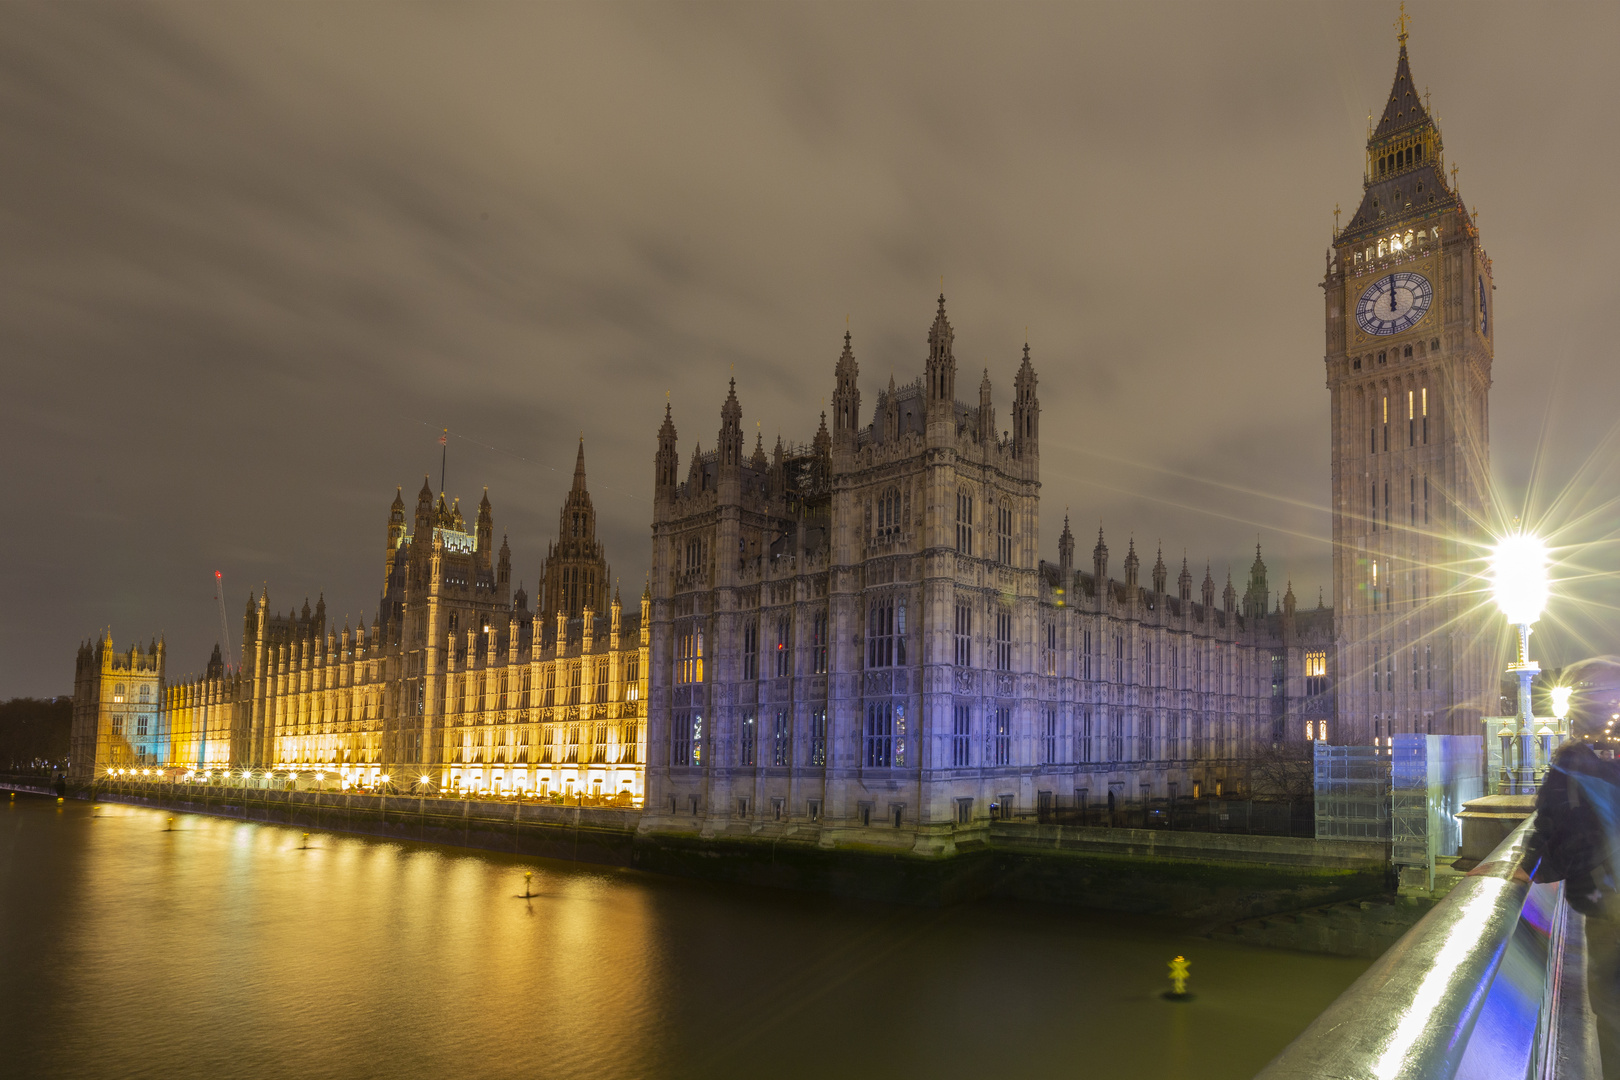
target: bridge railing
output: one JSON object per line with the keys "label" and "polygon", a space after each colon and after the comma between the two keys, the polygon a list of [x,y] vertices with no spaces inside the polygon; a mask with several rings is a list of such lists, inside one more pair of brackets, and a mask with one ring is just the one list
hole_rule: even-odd
{"label": "bridge railing", "polygon": [[1533,817],[1518,828],[1261,1072],[1256,1080],[1447,1080],[1482,1077],[1552,1077],[1563,1072],[1552,1067],[1559,1057],[1560,1012],[1564,1007],[1565,953],[1570,944],[1570,918],[1561,883],[1531,884],[1522,865]]}

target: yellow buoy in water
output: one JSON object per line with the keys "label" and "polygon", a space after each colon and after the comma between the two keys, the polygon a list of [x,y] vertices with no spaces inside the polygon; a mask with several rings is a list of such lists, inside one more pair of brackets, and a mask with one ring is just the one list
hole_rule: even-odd
{"label": "yellow buoy in water", "polygon": [[1186,986],[1190,964],[1183,956],[1178,955],[1169,962],[1169,976],[1172,983],[1172,992],[1176,997],[1186,996]]}

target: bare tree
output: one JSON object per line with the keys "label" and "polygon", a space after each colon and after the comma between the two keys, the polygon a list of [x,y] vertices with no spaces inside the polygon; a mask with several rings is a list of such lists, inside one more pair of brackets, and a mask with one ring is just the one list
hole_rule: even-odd
{"label": "bare tree", "polygon": [[1308,747],[1278,742],[1258,751],[1249,764],[1251,789],[1254,797],[1260,800],[1298,802],[1312,798],[1314,793],[1314,763]]}

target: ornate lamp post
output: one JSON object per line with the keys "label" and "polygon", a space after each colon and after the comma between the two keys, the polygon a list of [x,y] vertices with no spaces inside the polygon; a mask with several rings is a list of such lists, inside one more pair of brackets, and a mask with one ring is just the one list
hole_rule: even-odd
{"label": "ornate lamp post", "polygon": [[[1551,689],[1551,699],[1553,715],[1557,721],[1556,730],[1556,741],[1560,744],[1568,740],[1573,735],[1568,719],[1573,688],[1569,686],[1556,686]],[[1550,741],[1545,754],[1550,764],[1552,748]]]}
{"label": "ornate lamp post", "polygon": [[1548,598],[1548,554],[1545,544],[1533,534],[1521,532],[1503,537],[1493,551],[1491,563],[1492,592],[1496,603],[1518,634],[1516,661],[1506,669],[1518,678],[1518,709],[1517,724],[1518,760],[1512,783],[1514,793],[1529,794],[1535,791],[1534,758],[1535,732],[1531,701],[1531,684],[1540,666],[1529,657],[1528,644],[1532,626],[1539,618]]}

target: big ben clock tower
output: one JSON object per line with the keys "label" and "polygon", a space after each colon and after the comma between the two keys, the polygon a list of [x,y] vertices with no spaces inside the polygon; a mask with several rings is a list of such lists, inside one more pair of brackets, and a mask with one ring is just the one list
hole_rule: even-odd
{"label": "big ben clock tower", "polygon": [[1480,716],[1495,712],[1497,643],[1469,589],[1469,564],[1487,534],[1490,506],[1487,402],[1493,356],[1494,319],[1491,268],[1476,225],[1446,173],[1441,134],[1410,74],[1403,17],[1394,86],[1368,136],[1363,198],[1346,226],[1335,234],[1325,278],[1326,376],[1332,399],[1333,539],[1338,741],[1363,744],[1398,733],[1477,734]]}

